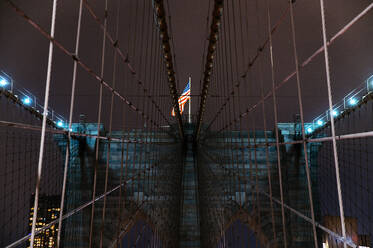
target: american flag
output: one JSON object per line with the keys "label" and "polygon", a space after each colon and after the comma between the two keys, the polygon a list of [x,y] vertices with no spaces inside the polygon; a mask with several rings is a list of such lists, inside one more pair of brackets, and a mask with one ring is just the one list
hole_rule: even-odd
{"label": "american flag", "polygon": [[[180,110],[180,114],[182,114],[184,109],[184,106],[190,98],[191,91],[190,88],[190,78],[188,82],[188,83],[185,88],[178,100],[179,108]],[[175,112],[173,108],[172,111],[172,116],[175,116]]]}

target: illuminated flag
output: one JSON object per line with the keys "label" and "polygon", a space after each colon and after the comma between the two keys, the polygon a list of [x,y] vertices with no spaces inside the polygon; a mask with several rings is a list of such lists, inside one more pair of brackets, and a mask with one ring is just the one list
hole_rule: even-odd
{"label": "illuminated flag", "polygon": [[[182,114],[184,109],[184,105],[190,100],[191,88],[190,89],[191,80],[189,79],[188,83],[178,100],[179,107],[180,111],[180,114]],[[173,108],[172,111],[172,116],[175,116],[175,112]]]}

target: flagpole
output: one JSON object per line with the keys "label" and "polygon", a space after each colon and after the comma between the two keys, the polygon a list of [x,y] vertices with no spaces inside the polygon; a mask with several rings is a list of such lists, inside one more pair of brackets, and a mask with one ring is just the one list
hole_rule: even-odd
{"label": "flagpole", "polygon": [[191,94],[192,96],[191,89],[191,77],[189,77],[190,88],[190,92],[189,105],[189,124],[193,123],[192,122],[191,117]]}

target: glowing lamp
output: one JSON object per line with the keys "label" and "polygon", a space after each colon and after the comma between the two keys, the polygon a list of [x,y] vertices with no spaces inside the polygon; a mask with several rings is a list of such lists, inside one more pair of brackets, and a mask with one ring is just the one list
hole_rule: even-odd
{"label": "glowing lamp", "polygon": [[358,103],[357,102],[356,98],[352,98],[354,97],[350,98],[348,102],[350,106],[354,106]]}
{"label": "glowing lamp", "polygon": [[30,105],[32,101],[31,98],[27,97],[23,98],[22,102],[26,105]]}
{"label": "glowing lamp", "polygon": [[62,121],[58,121],[57,124],[58,127],[63,127],[63,122]]}
{"label": "glowing lamp", "polygon": [[313,131],[314,130],[310,127],[308,127],[306,131],[308,132],[306,133],[312,133]]}
{"label": "glowing lamp", "polygon": [[318,120],[317,123],[318,126],[321,126],[325,123],[321,120]]}
{"label": "glowing lamp", "polygon": [[8,85],[9,84],[8,81],[3,78],[0,77],[0,87],[4,87]]}
{"label": "glowing lamp", "polygon": [[332,114],[334,117],[338,116],[339,112],[337,110],[333,110],[332,113]]}

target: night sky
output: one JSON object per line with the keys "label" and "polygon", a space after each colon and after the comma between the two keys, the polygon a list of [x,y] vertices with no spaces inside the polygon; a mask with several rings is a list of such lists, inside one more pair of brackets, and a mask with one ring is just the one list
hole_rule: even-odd
{"label": "night sky", "polygon": [[[0,68],[12,76],[16,82],[29,90],[42,100],[44,95],[48,46],[48,41],[13,11],[3,0],[0,4]],[[169,1],[171,20],[171,26],[176,64],[179,93],[183,89],[188,77],[192,76],[192,95],[199,95],[203,52],[207,40],[206,20],[210,3],[210,13],[212,6],[212,1]],[[370,30],[373,21],[372,14],[368,13],[341,38],[330,47],[330,58],[333,93],[337,101],[373,73],[371,56],[373,52],[371,47],[373,36]],[[322,45],[321,24],[319,1],[298,0],[296,4],[296,26],[299,60],[303,61]],[[323,57],[322,53],[301,72],[305,118],[309,121],[327,108],[327,96]],[[52,76],[50,106],[67,118],[72,74],[72,60],[55,48]],[[282,81],[294,68],[290,31],[290,22],[288,16],[273,35],[276,83]],[[99,74],[101,54],[102,32],[84,9],[80,50],[81,58]],[[79,0],[67,0],[58,2],[56,30],[56,38],[72,52],[74,49]],[[340,0],[326,1],[327,13],[327,30],[329,38],[371,2],[367,0],[356,1]],[[74,118],[76,122],[80,113],[85,113],[89,121],[97,120],[97,108],[94,103],[98,101],[98,83],[79,68],[78,75],[77,97]],[[247,53],[251,59],[258,46],[258,32],[262,44],[266,35],[266,7],[264,1],[260,1],[258,11],[254,1],[248,1],[248,11],[242,15],[248,18],[248,33],[245,41]],[[293,115],[299,111],[294,78],[278,91],[279,121],[284,122],[292,121]],[[18,0],[14,2],[32,18],[49,32],[52,1],[26,1]],[[240,94],[244,100],[240,103],[242,107],[257,101],[260,94],[258,84],[259,70],[254,67],[249,80],[241,83]],[[122,2],[119,40],[125,51],[128,32],[128,2]],[[271,1],[272,24],[276,22],[287,7],[287,1]],[[117,1],[108,1],[109,7],[108,29],[114,36],[115,28],[115,20]],[[263,52],[265,93],[270,89],[270,77],[268,52]],[[108,47],[104,78],[111,82],[113,50]],[[95,12],[102,18],[103,14],[104,1],[89,1]],[[126,94],[135,93],[138,86],[126,85]],[[193,97],[193,114],[195,114],[199,106],[198,97]],[[211,115],[217,111],[214,104],[209,104],[208,108]],[[248,65],[237,65],[239,75]],[[168,88],[163,88],[161,94],[168,95]],[[138,14],[139,21],[144,16],[139,9]],[[257,26],[257,12],[260,17],[260,26]],[[107,96],[103,101],[110,99],[110,93],[104,92]],[[169,105],[162,109],[168,115]],[[268,103],[269,109],[272,103]],[[211,118],[208,114],[207,119]]]}

